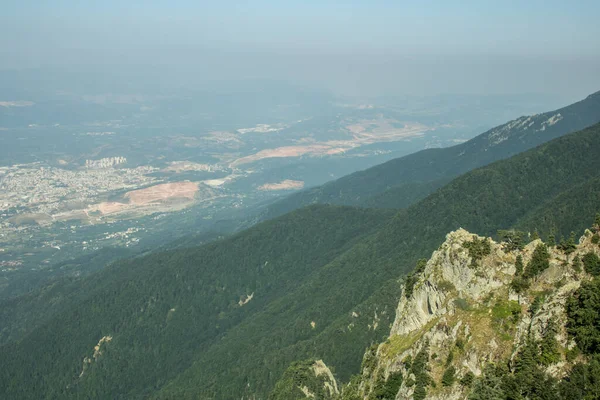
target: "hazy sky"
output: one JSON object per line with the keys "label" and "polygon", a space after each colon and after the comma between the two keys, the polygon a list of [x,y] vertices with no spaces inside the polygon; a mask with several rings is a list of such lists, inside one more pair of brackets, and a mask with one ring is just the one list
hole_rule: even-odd
{"label": "hazy sky", "polygon": [[600,90],[600,0],[457,1],[327,1],[207,1],[107,0],[99,1],[47,0],[3,0],[0,18],[0,69],[58,66],[72,69],[101,68],[113,71],[121,69],[159,71],[163,79],[177,81],[267,78],[307,83],[349,94],[407,93],[411,94],[565,92],[577,96]]}

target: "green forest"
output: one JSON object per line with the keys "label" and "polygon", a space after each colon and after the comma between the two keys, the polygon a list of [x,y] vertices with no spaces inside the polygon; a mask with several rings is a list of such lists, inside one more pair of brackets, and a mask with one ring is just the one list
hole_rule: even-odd
{"label": "green forest", "polygon": [[[512,227],[567,246],[571,230],[579,236],[598,209],[600,166],[600,124],[580,131],[554,140],[513,157],[467,172],[406,209],[398,211],[325,205],[308,206],[206,245],[160,252],[115,263],[75,284],[63,282],[2,304],[0,391],[4,398],[110,398],[211,399],[251,397],[266,398],[292,363],[309,359],[322,359],[343,383],[359,372],[365,349],[387,337],[401,291],[400,284],[422,258],[428,258],[443,241],[446,234],[461,227],[488,237]],[[569,306],[570,328],[581,351],[595,360],[598,340],[597,327],[588,323],[598,310],[597,297],[597,281],[585,286]],[[520,381],[537,373],[524,352],[522,374],[512,370],[486,369],[485,379],[474,383],[474,395],[485,396],[495,384],[515,386],[516,393],[533,393],[530,383]],[[589,378],[597,364],[583,364],[572,378],[575,383]],[[564,392],[568,381],[544,385]],[[595,272],[596,260],[586,259],[583,267]],[[586,382],[582,390],[592,394],[595,382]],[[485,251],[485,242],[471,249],[476,253]],[[49,304],[38,309],[31,304]],[[538,349],[544,344],[531,343]]]}

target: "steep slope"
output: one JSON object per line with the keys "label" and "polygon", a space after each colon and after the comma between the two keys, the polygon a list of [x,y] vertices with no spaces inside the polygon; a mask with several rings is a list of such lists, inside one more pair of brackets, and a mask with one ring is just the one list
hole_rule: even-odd
{"label": "steep slope", "polygon": [[[548,247],[538,239],[521,249],[459,230],[447,235],[446,240],[424,265],[422,271],[404,285],[390,336],[381,344],[373,347],[365,354],[361,374],[342,389],[343,395],[327,394],[327,398],[344,399],[503,399],[514,398],[559,399],[582,398],[586,395],[598,396],[598,387],[572,381],[582,368],[587,368],[588,361],[594,362],[595,352],[588,347],[590,336],[597,340],[600,334],[597,324],[592,328],[582,319],[583,313],[596,312],[600,303],[587,296],[590,290],[600,293],[592,278],[600,273],[600,248],[597,237],[587,230],[577,246],[574,242],[569,248]],[[283,392],[283,379],[274,393]],[[316,386],[314,379],[303,384]],[[479,246],[484,250],[479,252],[473,250]]]}
{"label": "steep slope", "polygon": [[531,210],[515,224],[515,228],[524,229],[530,227],[534,227],[540,232],[553,233],[556,238],[556,241],[569,236],[570,232],[577,231],[581,228],[581,214],[589,214],[600,207],[600,178],[592,178],[574,186],[557,196],[545,202],[540,206]]}
{"label": "steep slope", "polygon": [[[311,320],[316,314],[327,321],[335,304],[349,314],[352,310],[351,302],[343,302],[339,299],[359,298],[354,281],[361,280],[363,290],[373,290],[378,279],[375,275],[383,273],[385,277],[402,275],[411,268],[419,257],[425,256],[442,241],[446,232],[462,226],[491,235],[499,228],[508,228],[516,224],[533,209],[561,198],[573,202],[559,205],[566,208],[581,207],[577,199],[564,195],[572,189],[598,177],[600,162],[595,155],[600,149],[600,125],[559,139],[506,161],[499,162],[464,175],[418,204],[400,213],[377,233],[365,240],[324,268],[324,276],[336,276],[336,285],[331,285],[331,279],[321,279],[293,294],[294,299],[323,299],[318,304],[310,303],[316,309],[310,313],[303,312],[306,308],[286,308],[287,312],[295,313],[301,321]],[[257,330],[244,329],[232,337],[224,338],[219,349],[214,348],[198,360],[194,367],[163,389],[162,398],[193,398],[195,393],[208,393],[217,398],[224,396],[215,381],[207,385],[211,376],[207,371],[213,372],[218,376],[226,376],[225,382],[242,384],[240,376],[248,377],[251,382],[265,382],[267,371],[270,378],[275,369],[281,370],[294,359],[288,359],[288,364],[283,363],[287,354],[280,349],[289,347],[289,342],[282,342],[280,333],[290,328],[274,320],[274,334],[267,337],[257,335],[255,339],[263,338],[267,342],[276,341],[279,345],[269,343],[266,350],[254,352],[250,345],[239,341],[245,332]],[[228,371],[231,362],[254,365],[251,360],[264,356],[264,352],[274,354],[256,370]],[[589,224],[588,218],[599,206],[592,202],[589,209],[580,208],[582,214],[573,218],[570,224],[580,231]],[[328,362],[335,357],[335,352],[313,352],[308,354],[320,358],[333,367],[342,379],[348,379],[347,370],[339,369],[339,359],[334,363]],[[343,346],[347,339],[347,333],[342,332],[336,337],[327,337],[337,346]],[[218,366],[218,360],[227,359],[228,350],[233,350],[228,362]],[[533,225],[525,228],[533,232],[537,227]],[[264,369],[267,365],[277,366],[273,369]],[[290,304],[299,301],[290,299]],[[261,387],[258,393],[264,393]]]}
{"label": "steep slope", "polygon": [[424,150],[341,178],[335,181],[291,195],[271,206],[266,213],[266,218],[278,215],[309,204],[323,203],[378,207],[403,208],[415,203],[446,183],[454,177],[471,170],[511,156],[571,132],[579,131],[600,121],[600,91],[579,102],[557,110],[531,116],[524,116],[492,129],[462,144],[448,148]]}
{"label": "steep slope", "polygon": [[[357,372],[365,347],[389,333],[398,292],[395,279],[409,272],[418,259],[429,255],[443,240],[446,233],[461,227],[490,236],[498,229],[537,220],[532,211],[552,204],[563,208],[594,207],[593,201],[583,204],[567,194],[600,178],[600,124],[566,136],[519,155],[463,175],[419,203],[399,213],[381,226],[390,213],[335,207],[310,207],[258,226],[225,240],[193,249],[175,251],[126,262],[103,271],[90,281],[90,296],[17,342],[3,347],[0,368],[0,393],[9,398],[143,397],[170,398],[265,398],[291,362],[312,357],[323,360],[344,381]],[[583,230],[592,211],[583,210],[571,223],[575,230]],[[392,295],[381,296],[382,287]],[[522,225],[531,232],[537,227]]]}
{"label": "steep slope", "polygon": [[[126,398],[142,397],[189,366],[197,353],[201,353],[229,329],[252,315],[299,285],[316,270],[340,254],[362,235],[367,234],[389,216],[388,212],[361,210],[344,207],[317,206],[301,210],[258,226],[228,239],[197,248],[165,252],[112,265],[83,282],[85,295],[77,297],[78,303],[63,311],[19,342],[3,345],[0,366],[0,392],[4,398],[57,398],[85,396],[104,397],[118,394]],[[32,374],[44,378],[25,385],[17,384]],[[86,356],[91,360],[95,345],[102,347],[92,363],[83,362]],[[55,293],[49,299],[50,303],[63,294]],[[112,339],[99,345],[99,340],[108,337]]]}

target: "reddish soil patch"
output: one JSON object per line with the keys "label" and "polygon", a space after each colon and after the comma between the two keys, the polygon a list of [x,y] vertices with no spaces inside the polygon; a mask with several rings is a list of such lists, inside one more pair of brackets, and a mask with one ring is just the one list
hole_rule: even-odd
{"label": "reddish soil patch", "polygon": [[130,204],[141,205],[157,202],[174,198],[184,198],[193,199],[198,189],[198,182],[177,182],[173,183],[169,183],[161,184],[142,189],[126,192],[125,197],[129,199]]}

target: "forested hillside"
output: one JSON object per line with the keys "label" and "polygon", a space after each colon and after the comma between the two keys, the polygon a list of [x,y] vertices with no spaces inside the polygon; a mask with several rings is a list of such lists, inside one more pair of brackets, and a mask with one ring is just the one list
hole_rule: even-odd
{"label": "forested hillside", "polygon": [[[59,398],[92,393],[100,397],[117,392],[128,398],[146,394],[190,365],[194,357],[231,328],[272,302],[292,291],[320,267],[343,252],[359,237],[368,233],[390,216],[389,212],[354,209],[346,207],[315,206],[264,223],[231,238],[200,247],[165,252],[116,264],[83,281],[74,295],[50,290],[38,292],[39,298],[21,299],[33,302],[47,301],[65,309],[60,314],[18,342],[3,346],[3,353],[12,355],[1,359],[1,393],[11,393],[10,397]],[[94,355],[94,346],[104,337],[113,337],[102,357],[88,367],[83,359]],[[34,373],[45,378],[23,386],[17,382]],[[61,304],[63,297],[75,297],[78,301]],[[23,366],[30,364],[35,367],[9,371],[17,365]],[[86,373],[78,377],[85,367]]]}
{"label": "forested hillside", "polygon": [[[181,249],[118,263],[85,280],[89,291],[75,304],[63,310],[18,341],[3,346],[0,368],[0,394],[7,398],[249,398],[265,398],[292,362],[309,358],[322,359],[342,382],[358,372],[364,349],[388,335],[399,293],[397,280],[408,273],[420,258],[427,257],[443,242],[446,233],[461,227],[483,235],[495,234],[498,229],[517,227],[532,232],[537,228],[542,237],[548,238],[553,221],[547,219],[549,208],[565,210],[556,222],[569,218],[569,228],[581,233],[598,207],[598,181],[600,173],[600,124],[568,135],[511,158],[467,173],[456,179],[423,200],[391,217],[390,212],[327,206],[308,207],[267,222],[223,240],[193,249]],[[586,193],[583,201],[574,193]]]}
{"label": "forested hillside", "polygon": [[531,116],[524,116],[492,129],[464,143],[448,148],[423,150],[341,178],[335,181],[294,194],[272,205],[265,214],[267,218],[282,214],[303,206],[316,203],[340,204],[371,207],[404,208],[415,203],[445,184],[458,175],[498,160],[504,159],[566,134],[583,129],[600,121],[600,91],[579,102],[557,110]]}

